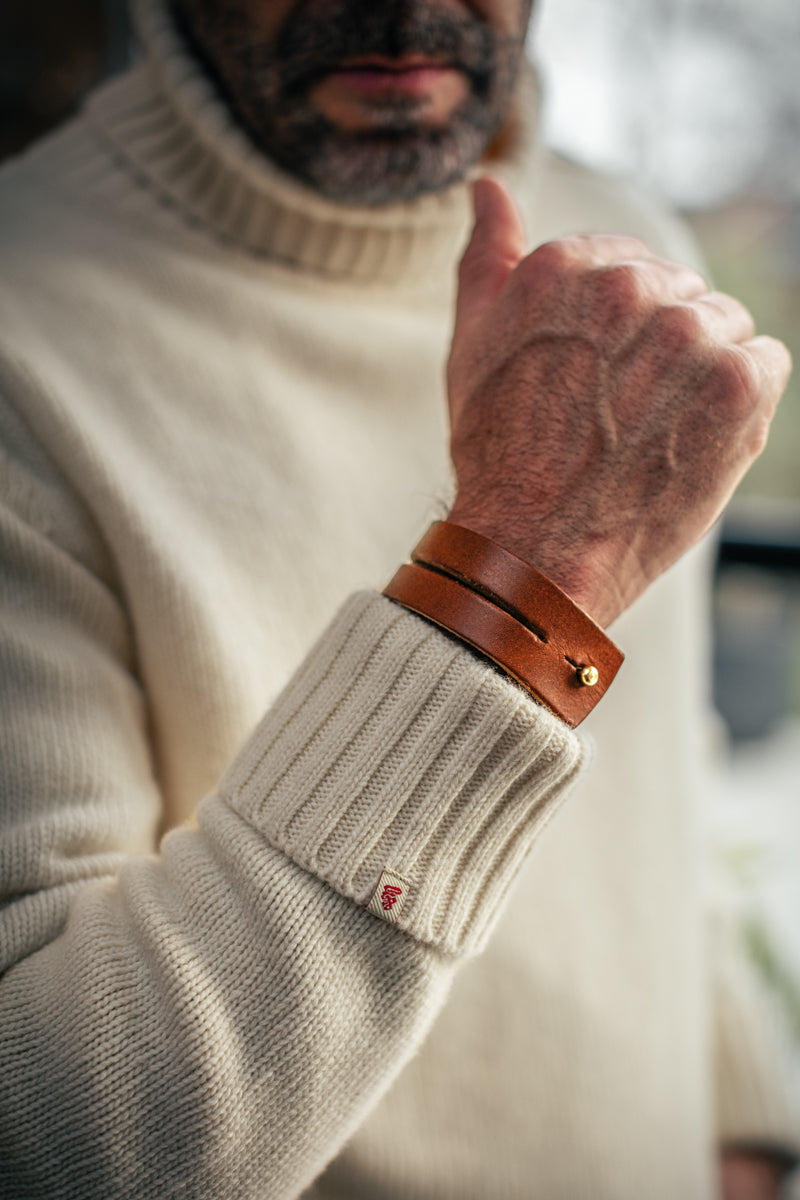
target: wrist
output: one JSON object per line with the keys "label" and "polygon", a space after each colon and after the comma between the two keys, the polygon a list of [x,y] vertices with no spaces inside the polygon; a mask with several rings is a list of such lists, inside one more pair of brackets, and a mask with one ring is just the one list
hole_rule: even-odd
{"label": "wrist", "polygon": [[411,554],[412,562],[400,568],[383,594],[454,634],[487,657],[566,722],[574,727],[588,714],[607,689],[622,662],[622,654],[587,613],[548,577],[498,542],[452,521],[434,523]]}
{"label": "wrist", "polygon": [[605,543],[585,544],[569,528],[556,531],[537,529],[534,520],[524,524],[502,518],[456,501],[447,519],[494,541],[544,574],[602,628],[606,628],[632,601],[623,594],[620,584],[620,573],[613,568],[613,555]]}

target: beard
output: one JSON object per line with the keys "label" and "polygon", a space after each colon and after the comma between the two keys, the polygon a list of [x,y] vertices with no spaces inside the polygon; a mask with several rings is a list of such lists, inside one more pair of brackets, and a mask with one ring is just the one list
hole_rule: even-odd
{"label": "beard", "polygon": [[[248,16],[245,4],[223,4],[218,0],[176,0],[185,31],[228,104],[259,149],[289,173],[329,199],[348,204],[380,206],[438,191],[461,179],[480,158],[506,118],[524,46],[524,25],[517,35],[500,37],[478,16],[455,14],[428,0],[299,0],[274,38],[268,43]],[[338,128],[312,104],[313,88],[346,61],[370,56],[395,59],[418,54],[460,70],[469,85],[465,97],[440,124],[425,124],[423,107],[416,98],[389,93],[373,99],[369,129],[354,131]]]}

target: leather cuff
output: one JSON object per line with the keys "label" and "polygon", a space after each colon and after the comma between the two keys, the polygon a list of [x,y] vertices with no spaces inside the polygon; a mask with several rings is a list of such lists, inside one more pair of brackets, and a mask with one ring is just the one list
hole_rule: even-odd
{"label": "leather cuff", "polygon": [[490,539],[450,522],[436,522],[412,553],[412,563],[400,568],[383,594],[431,621],[480,651],[571,727],[580,723],[604,694],[624,659],[622,654],[594,621],[546,576]]}

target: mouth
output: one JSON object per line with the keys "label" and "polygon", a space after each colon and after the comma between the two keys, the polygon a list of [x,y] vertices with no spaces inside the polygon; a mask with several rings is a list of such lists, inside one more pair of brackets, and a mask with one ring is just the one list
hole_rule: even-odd
{"label": "mouth", "polygon": [[402,73],[406,71],[420,69],[435,69],[444,68],[451,65],[443,60],[423,55],[407,55],[397,58],[378,55],[370,55],[345,59],[341,64],[339,69],[346,70],[372,70],[393,73]]}
{"label": "mouth", "polygon": [[420,96],[425,94],[447,77],[460,73],[457,67],[450,63],[418,55],[411,55],[398,58],[388,58],[380,56],[368,56],[345,60],[331,73],[347,86],[358,92],[376,94],[400,94],[408,96]]}

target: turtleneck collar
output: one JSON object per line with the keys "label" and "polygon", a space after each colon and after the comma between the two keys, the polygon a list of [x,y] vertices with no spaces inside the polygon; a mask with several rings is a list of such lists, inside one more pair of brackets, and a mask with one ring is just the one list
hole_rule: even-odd
{"label": "turtleneck collar", "polygon": [[[145,58],[123,82],[101,92],[89,106],[87,116],[160,195],[194,223],[242,250],[315,273],[362,282],[403,282],[451,269],[470,224],[470,200],[466,182],[411,202],[378,208],[351,207],[328,201],[284,172],[259,152],[238,125],[178,33],[165,0],[134,0],[134,15]],[[489,170],[504,179],[515,193],[531,195],[537,155],[537,91],[532,72],[525,72],[517,96],[519,131],[507,156],[475,171]]]}

